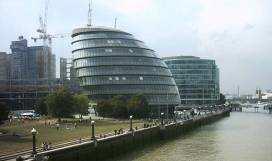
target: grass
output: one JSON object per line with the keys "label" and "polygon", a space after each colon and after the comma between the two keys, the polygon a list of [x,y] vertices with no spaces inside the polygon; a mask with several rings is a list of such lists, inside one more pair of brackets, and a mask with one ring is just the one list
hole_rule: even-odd
{"label": "grass", "polygon": [[[0,126],[0,131],[6,131],[10,134],[15,133],[23,136],[17,137],[11,136],[7,138],[0,138],[0,154],[15,153],[15,152],[30,149],[32,146],[32,136],[30,132],[33,127],[38,131],[37,138],[37,147],[41,147],[42,142],[51,142],[53,145],[71,140],[87,137],[91,137],[91,128],[89,123],[78,124],[76,129],[72,128],[68,129],[62,126],[59,130],[53,125],[49,126],[49,125],[45,126],[45,120],[41,120],[39,121],[27,121],[23,123],[21,122],[15,122],[9,125],[4,125]],[[116,130],[121,129],[119,128],[128,129],[129,127],[129,121],[122,121],[106,119],[101,120],[95,120],[95,131],[96,135],[99,134],[103,134],[111,132],[113,133],[115,129]],[[143,127],[143,121],[135,120],[133,122],[133,126]],[[50,120],[50,122],[54,122],[57,120]],[[74,125],[70,125],[71,128]]]}

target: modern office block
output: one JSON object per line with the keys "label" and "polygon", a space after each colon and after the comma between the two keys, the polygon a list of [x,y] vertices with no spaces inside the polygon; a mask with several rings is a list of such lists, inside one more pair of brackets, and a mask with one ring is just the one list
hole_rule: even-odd
{"label": "modern office block", "polygon": [[190,56],[174,56],[172,57],[167,57],[163,58],[165,62],[171,71],[178,87],[181,99],[181,104],[212,104],[216,103],[219,99],[220,95],[219,84],[219,70],[214,60],[206,59],[202,59],[198,57]]}

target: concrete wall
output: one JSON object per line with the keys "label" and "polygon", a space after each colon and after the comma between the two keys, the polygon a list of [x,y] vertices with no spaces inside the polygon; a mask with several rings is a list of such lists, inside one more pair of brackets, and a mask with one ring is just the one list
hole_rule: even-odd
{"label": "concrete wall", "polygon": [[140,146],[153,143],[159,140],[164,139],[169,139],[183,134],[195,128],[215,121],[221,118],[229,115],[229,110],[227,110],[222,112],[195,119],[184,121],[186,122],[175,123],[163,126],[157,126],[149,128],[141,129],[136,131],[115,136],[101,139],[94,141],[89,142],[57,149],[40,153],[38,155],[35,160],[39,160],[62,161],[96,161],[114,157],[119,155],[130,151]]}

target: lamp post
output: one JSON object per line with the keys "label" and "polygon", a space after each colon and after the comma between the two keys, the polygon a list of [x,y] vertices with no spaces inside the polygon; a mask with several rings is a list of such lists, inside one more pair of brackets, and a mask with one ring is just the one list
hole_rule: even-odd
{"label": "lamp post", "polygon": [[164,119],[163,121],[164,117],[164,113],[161,113],[161,125],[164,125],[164,121],[163,123]]}
{"label": "lamp post", "polygon": [[95,128],[94,130],[95,126],[95,121],[91,121],[91,126],[92,130],[91,137],[92,140],[95,140]]}
{"label": "lamp post", "polygon": [[36,137],[37,131],[34,127],[31,131],[32,137],[32,152],[33,156],[37,154],[36,147]]}
{"label": "lamp post", "polygon": [[133,130],[132,125],[132,121],[133,117],[132,114],[129,118],[130,122],[130,131],[132,131]]}

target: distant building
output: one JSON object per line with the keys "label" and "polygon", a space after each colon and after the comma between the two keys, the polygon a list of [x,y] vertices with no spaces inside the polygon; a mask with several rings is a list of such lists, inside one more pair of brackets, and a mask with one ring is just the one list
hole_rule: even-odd
{"label": "distant building", "polygon": [[46,80],[52,80],[56,78],[56,60],[55,56],[52,52],[51,48],[47,46],[34,46],[28,47],[27,42],[28,41],[21,36],[20,36],[18,41],[12,41],[12,43],[10,47],[12,52],[11,57],[11,79],[20,80],[41,80],[39,79]]}
{"label": "distant building", "polygon": [[9,79],[10,69],[10,55],[5,52],[0,52],[0,81],[5,81]]}
{"label": "distant building", "polygon": [[40,98],[45,96],[59,88],[60,84],[59,80],[56,79],[56,59],[54,54],[52,54],[51,48],[46,46],[32,46],[28,47],[27,40],[20,36],[17,41],[12,41],[10,46],[11,50],[11,54],[0,53],[0,79],[5,79],[2,81],[0,81],[0,101],[6,103],[13,110],[28,109],[32,109],[36,107],[37,102]]}
{"label": "distant building", "polygon": [[261,99],[264,100],[272,100],[272,93],[270,92],[265,92],[261,94],[263,95],[262,96]]}
{"label": "distant building", "polygon": [[67,78],[67,58],[62,58],[61,56],[60,61],[60,79],[61,81],[65,81]]}
{"label": "distant building", "polygon": [[72,61],[72,59],[68,58],[60,58],[60,80],[74,80],[76,79],[76,75],[74,67]]}
{"label": "distant building", "polygon": [[213,104],[217,102],[220,98],[219,81],[219,70],[216,64],[215,65],[215,60],[203,59],[198,57],[190,56],[174,56],[172,57],[167,57],[163,58],[168,67],[171,71],[178,87],[181,99],[181,104]]}
{"label": "distant building", "polygon": [[28,61],[27,68],[29,72],[28,73],[28,78],[26,79],[34,79],[52,80],[56,78],[56,59],[54,54],[52,54],[52,52],[51,48],[42,46],[30,46],[32,47],[28,47],[28,57],[27,55]]}
{"label": "distant building", "polygon": [[72,59],[68,58],[62,58],[64,57],[60,58],[60,80],[61,84],[65,85],[67,87],[73,92],[77,92],[82,91],[82,88],[80,87],[78,79],[77,80],[75,70],[73,66]]}
{"label": "distant building", "polygon": [[27,74],[28,76],[27,69],[28,60],[27,57],[28,51],[27,40],[22,37],[21,35],[17,41],[12,41],[10,48],[12,53],[11,58],[11,79],[18,79],[23,80],[27,79]]}

